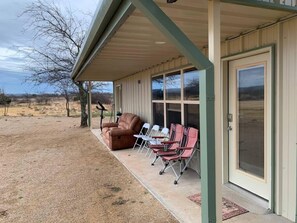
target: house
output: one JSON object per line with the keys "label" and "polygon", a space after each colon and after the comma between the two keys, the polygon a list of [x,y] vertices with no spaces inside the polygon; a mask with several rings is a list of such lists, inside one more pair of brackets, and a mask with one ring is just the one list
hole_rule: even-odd
{"label": "house", "polygon": [[297,95],[297,11],[296,0],[277,1],[273,0],[155,0],[104,0],[97,11],[83,48],[76,63],[72,75],[73,80],[98,81],[113,81],[114,85],[116,111],[137,113],[143,120],[167,126],[172,122],[179,122],[187,126],[199,126],[200,132],[201,157],[202,193],[205,199],[202,205],[202,222],[220,222],[221,185],[230,182],[266,200],[271,211],[295,222],[296,204]]}

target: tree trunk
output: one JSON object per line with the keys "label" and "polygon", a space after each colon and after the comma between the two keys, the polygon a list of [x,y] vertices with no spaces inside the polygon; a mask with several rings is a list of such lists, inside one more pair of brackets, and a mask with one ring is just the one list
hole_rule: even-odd
{"label": "tree trunk", "polygon": [[81,82],[76,83],[76,84],[79,88],[79,95],[81,107],[81,125],[79,126],[83,127],[87,127],[88,125],[88,116],[86,112],[87,98],[87,91],[84,89],[83,82],[79,81]]}
{"label": "tree trunk", "polygon": [[70,117],[70,112],[69,103],[69,99],[66,99],[66,105],[67,117]]}
{"label": "tree trunk", "polygon": [[8,106],[10,105],[6,104],[4,106],[4,116],[7,116],[8,112]]}

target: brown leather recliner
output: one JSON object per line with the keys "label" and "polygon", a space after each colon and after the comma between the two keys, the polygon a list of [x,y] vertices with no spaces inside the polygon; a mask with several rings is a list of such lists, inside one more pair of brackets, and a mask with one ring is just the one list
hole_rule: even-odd
{"label": "brown leather recliner", "polygon": [[104,123],[103,125],[102,132],[102,136],[104,141],[111,150],[115,150],[134,147],[132,146],[134,145],[136,138],[132,135],[139,133],[140,130],[142,125],[142,121],[141,120],[137,115],[129,113],[123,113],[121,117],[119,119],[118,123]]}

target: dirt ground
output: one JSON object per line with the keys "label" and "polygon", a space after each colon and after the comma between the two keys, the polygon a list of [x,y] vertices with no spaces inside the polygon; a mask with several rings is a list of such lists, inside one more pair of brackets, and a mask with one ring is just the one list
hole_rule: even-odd
{"label": "dirt ground", "polygon": [[5,117],[1,116],[0,122],[0,222],[6,223],[19,222],[37,223],[44,222],[64,223],[73,222],[96,222],[100,223],[119,222],[177,222],[165,208],[145,189],[139,183],[97,140],[87,128],[79,128],[79,118],[53,117]]}

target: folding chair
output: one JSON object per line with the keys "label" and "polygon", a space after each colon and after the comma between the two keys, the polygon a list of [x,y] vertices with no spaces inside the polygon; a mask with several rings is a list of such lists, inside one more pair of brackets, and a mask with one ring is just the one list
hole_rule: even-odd
{"label": "folding chair", "polygon": [[138,146],[140,147],[142,142],[142,136],[148,135],[149,134],[150,124],[148,123],[144,123],[139,133],[139,134],[132,135],[136,138],[135,144],[134,142],[133,151],[137,145]]}
{"label": "folding chair", "polygon": [[147,143],[145,148],[147,148],[147,152],[146,155],[150,154],[151,156],[152,150],[151,153],[149,153],[150,151],[149,147],[146,146],[149,145],[160,145],[162,141],[165,141],[163,140],[168,139],[169,129],[166,127],[164,127],[159,134],[155,136],[152,136],[146,140],[148,140],[148,143]]}
{"label": "folding chair", "polygon": [[[158,173],[161,175],[168,169],[171,168],[173,171],[176,177],[174,184],[177,184],[179,179],[187,168],[190,162],[193,157],[196,150],[196,146],[198,139],[198,130],[194,128],[190,127],[187,132],[187,136],[185,144],[183,147],[177,147],[175,151],[177,153],[174,155],[169,155],[171,156],[164,155],[162,156],[162,160],[164,164],[164,168]],[[173,166],[178,163],[179,163],[180,168],[179,169],[180,171],[178,175]],[[183,161],[185,161],[185,163],[183,167],[182,166]]]}
{"label": "folding chair", "polygon": [[151,165],[155,165],[153,164],[159,159],[160,155],[162,152],[167,154],[168,155],[175,155],[175,149],[180,146],[181,146],[182,140],[183,140],[184,126],[180,125],[181,124],[176,124],[174,128],[174,136],[172,140],[166,141],[161,142],[161,145],[150,145],[149,148],[152,149],[153,153],[155,153],[155,157]]}
{"label": "folding chair", "polygon": [[153,125],[153,126],[147,135],[144,135],[140,138],[142,138],[142,142],[138,150],[138,152],[142,152],[146,145],[149,139],[151,139],[151,137],[157,135],[158,131],[159,133],[160,126],[158,125]]}

